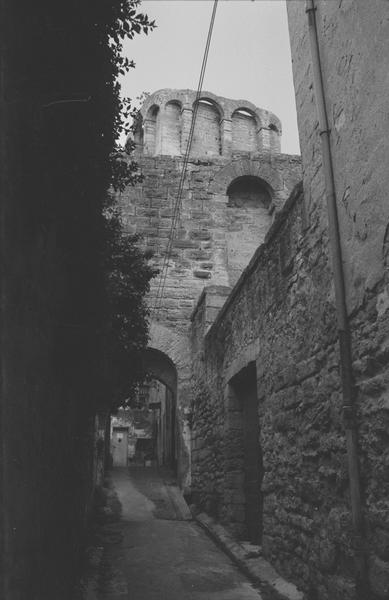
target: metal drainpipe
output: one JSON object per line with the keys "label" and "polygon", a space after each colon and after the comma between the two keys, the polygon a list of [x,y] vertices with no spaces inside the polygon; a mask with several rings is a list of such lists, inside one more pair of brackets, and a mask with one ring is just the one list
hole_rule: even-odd
{"label": "metal drainpipe", "polygon": [[345,286],[335,188],[333,167],[330,143],[330,137],[322,74],[314,0],[306,0],[306,11],[308,18],[308,24],[314,83],[314,89],[317,107],[320,133],[329,227],[329,234],[332,260],[339,342],[340,362],[340,371],[342,387],[343,407],[343,416],[347,448],[349,484],[350,489],[354,544],[354,551],[356,574],[357,597],[361,600],[366,600],[367,586],[367,569],[364,542],[364,524],[361,499],[361,488],[359,470],[357,434],[357,427],[355,415],[355,400],[356,392],[353,378],[351,338],[348,320],[345,292]]}

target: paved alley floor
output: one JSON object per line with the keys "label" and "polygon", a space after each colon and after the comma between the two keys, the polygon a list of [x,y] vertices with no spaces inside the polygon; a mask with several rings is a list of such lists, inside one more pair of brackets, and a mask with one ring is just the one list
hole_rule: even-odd
{"label": "paved alley floor", "polygon": [[93,541],[89,551],[89,567],[84,579],[82,596],[86,600],[260,600],[261,596],[234,565],[197,524],[189,519],[185,504],[166,473],[161,473],[154,469],[137,467],[130,469],[114,469],[110,474],[108,501],[102,511],[102,518],[95,531]]}

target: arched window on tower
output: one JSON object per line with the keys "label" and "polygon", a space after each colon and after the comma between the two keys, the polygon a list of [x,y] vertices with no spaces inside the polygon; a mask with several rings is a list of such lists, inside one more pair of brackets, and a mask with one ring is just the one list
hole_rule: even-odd
{"label": "arched window on tower", "polygon": [[[135,149],[140,153],[143,149],[144,137],[143,124],[143,120],[140,114],[139,114],[134,125],[133,141],[135,145]],[[130,135],[129,137],[129,141],[131,139]]]}
{"label": "arched window on tower", "polygon": [[158,124],[157,122],[159,114],[159,107],[153,104],[149,109],[144,120],[144,154],[149,155],[155,155],[157,147],[158,128]]}
{"label": "arched window on tower", "polygon": [[234,180],[229,186],[227,191],[228,199],[228,206],[247,209],[252,208],[268,208],[271,202],[271,195],[269,187],[263,180],[255,176],[242,176]]}
{"label": "arched window on tower", "polygon": [[181,104],[177,101],[169,101],[166,105],[161,117],[160,125],[161,131],[160,137],[161,143],[160,153],[157,150],[157,154],[176,156],[181,154]]}
{"label": "arched window on tower", "polygon": [[280,152],[281,150],[280,139],[281,141],[281,134],[278,127],[274,123],[270,123],[269,126],[269,140],[270,150],[274,152]]}
{"label": "arched window on tower", "polygon": [[220,125],[221,115],[215,103],[207,99],[200,99],[198,102],[198,107],[192,144],[191,153],[194,156],[216,156],[221,154],[221,144]]}
{"label": "arched window on tower", "polygon": [[237,109],[232,116],[232,150],[237,151],[254,152],[258,149],[257,138],[257,125],[255,116],[249,111],[245,109]]}
{"label": "arched window on tower", "polygon": [[241,176],[231,182],[227,190],[228,201],[227,206],[228,233],[227,240],[227,267],[230,285],[234,285],[242,272],[249,262],[255,251],[263,241],[271,223],[271,215],[269,210],[272,204],[272,190],[266,182],[255,176]]}

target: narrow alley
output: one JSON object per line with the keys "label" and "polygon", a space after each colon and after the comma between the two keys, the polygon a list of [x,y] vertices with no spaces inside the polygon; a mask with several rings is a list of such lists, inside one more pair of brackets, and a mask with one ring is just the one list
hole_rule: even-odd
{"label": "narrow alley", "polygon": [[0,600],[389,600],[389,165],[389,0],[69,0],[1,0],[0,5],[0,368]]}
{"label": "narrow alley", "polygon": [[259,600],[263,598],[192,518],[189,510],[168,472],[150,468],[135,467],[131,468],[116,468],[109,472],[105,495],[98,510],[97,522],[88,551],[88,562],[80,593],[82,600]]}

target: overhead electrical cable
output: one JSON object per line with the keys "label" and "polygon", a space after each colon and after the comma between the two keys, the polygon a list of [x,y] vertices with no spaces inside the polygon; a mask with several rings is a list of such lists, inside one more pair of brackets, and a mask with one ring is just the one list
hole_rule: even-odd
{"label": "overhead electrical cable", "polygon": [[179,220],[183,190],[189,159],[194,133],[195,126],[199,105],[199,101],[201,97],[203,84],[212,36],[218,1],[214,0],[213,8],[201,68],[198,84],[189,134],[181,172],[177,194],[173,209],[172,220],[168,238],[167,246],[160,275],[155,301],[152,309],[151,318],[156,318],[162,303],[170,259],[176,234],[177,225]]}

